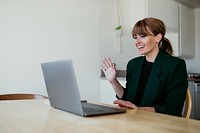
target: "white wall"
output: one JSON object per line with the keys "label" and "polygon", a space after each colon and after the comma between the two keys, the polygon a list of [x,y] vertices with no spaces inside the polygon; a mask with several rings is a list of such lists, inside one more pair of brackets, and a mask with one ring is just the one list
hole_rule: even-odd
{"label": "white wall", "polygon": [[132,34],[132,28],[135,23],[139,20],[145,17],[145,0],[120,0],[120,12],[121,16],[120,19],[122,27],[121,46],[121,54],[117,54],[116,49],[117,43],[117,39],[115,35],[115,31],[114,28],[118,25],[117,16],[117,5],[116,0],[100,0],[100,39],[101,59],[106,58],[104,57],[109,57],[111,58],[113,62],[117,64],[117,69],[125,70],[127,62],[132,58],[139,55],[138,54],[137,49],[133,43]]}
{"label": "white wall", "polygon": [[[193,73],[200,73],[200,24],[199,26],[200,22],[200,8],[198,8],[194,10],[195,12],[195,57],[192,59],[187,59],[186,61],[188,69],[188,72]],[[190,45],[189,43],[188,45]]]}
{"label": "white wall", "polygon": [[80,89],[81,97],[94,100],[99,100],[99,80],[100,70],[99,47],[99,0],[0,0],[0,78],[0,93],[15,93],[19,92],[30,93],[38,93],[46,95],[45,86],[40,64],[42,62],[67,58],[72,58],[75,66],[78,82]]}

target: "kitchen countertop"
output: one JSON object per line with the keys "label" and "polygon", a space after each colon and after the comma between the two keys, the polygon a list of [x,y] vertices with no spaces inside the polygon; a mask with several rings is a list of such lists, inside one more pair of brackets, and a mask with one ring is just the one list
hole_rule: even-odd
{"label": "kitchen countertop", "polygon": [[[125,80],[126,76],[126,70],[117,70],[117,78],[121,80]],[[193,82],[200,82],[200,79],[195,78],[192,76],[196,73],[188,73],[188,81]],[[106,79],[104,74],[102,70],[101,71],[101,79]],[[200,75],[200,74],[199,73],[199,75]]]}
{"label": "kitchen countertop", "polygon": [[[117,72],[117,77],[121,78],[125,78],[126,76],[126,70],[116,70]],[[101,69],[101,77],[105,77],[104,73]]]}
{"label": "kitchen countertop", "polygon": [[188,81],[199,82],[200,82],[200,73],[188,73]]}
{"label": "kitchen countertop", "polygon": [[195,82],[196,82],[200,83],[200,79],[196,79],[194,78],[188,77],[188,81]]}

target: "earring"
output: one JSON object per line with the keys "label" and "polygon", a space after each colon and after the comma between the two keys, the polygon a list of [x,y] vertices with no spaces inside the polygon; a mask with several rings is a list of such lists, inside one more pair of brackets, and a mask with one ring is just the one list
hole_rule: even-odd
{"label": "earring", "polygon": [[159,49],[160,48],[162,47],[162,41],[158,42]]}

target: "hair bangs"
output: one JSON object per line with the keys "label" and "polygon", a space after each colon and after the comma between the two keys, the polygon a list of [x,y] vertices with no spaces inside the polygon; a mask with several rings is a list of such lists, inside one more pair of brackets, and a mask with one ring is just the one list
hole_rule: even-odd
{"label": "hair bangs", "polygon": [[133,37],[137,35],[144,35],[145,36],[152,35],[151,31],[147,28],[147,24],[146,24],[142,21],[138,21],[133,28],[132,33],[132,35]]}

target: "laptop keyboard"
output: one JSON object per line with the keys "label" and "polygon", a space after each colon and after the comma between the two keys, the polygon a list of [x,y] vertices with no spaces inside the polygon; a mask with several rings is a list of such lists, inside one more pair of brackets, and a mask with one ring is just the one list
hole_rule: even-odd
{"label": "laptop keyboard", "polygon": [[83,107],[83,111],[86,112],[90,113],[95,112],[103,112],[103,110],[90,108],[86,107]]}
{"label": "laptop keyboard", "polygon": [[103,114],[113,114],[117,113],[126,112],[125,110],[121,110],[116,108],[109,107],[101,105],[94,104],[85,102],[81,102],[83,111],[86,116],[98,115]]}

